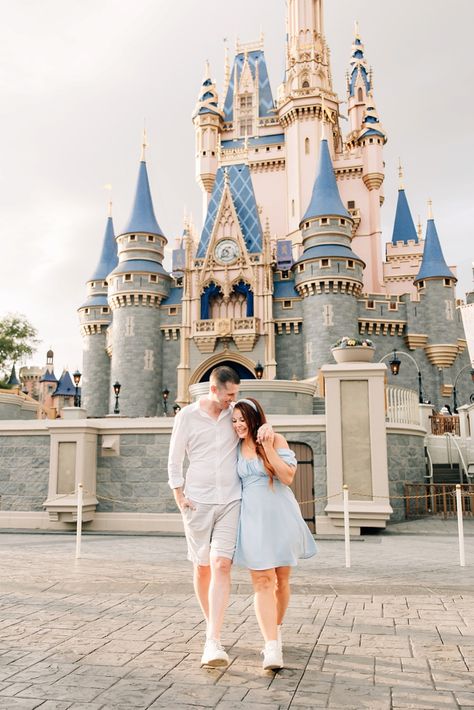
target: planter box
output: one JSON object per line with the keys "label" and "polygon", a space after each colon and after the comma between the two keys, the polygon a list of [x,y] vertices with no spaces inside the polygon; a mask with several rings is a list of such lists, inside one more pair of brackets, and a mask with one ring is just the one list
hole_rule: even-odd
{"label": "planter box", "polygon": [[369,346],[348,346],[346,347],[340,347],[332,348],[331,352],[332,352],[334,358],[338,364],[349,362],[372,362],[376,348]]}

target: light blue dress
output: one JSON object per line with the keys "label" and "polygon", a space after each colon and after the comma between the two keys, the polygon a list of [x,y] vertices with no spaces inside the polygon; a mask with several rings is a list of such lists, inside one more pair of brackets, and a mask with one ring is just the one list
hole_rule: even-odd
{"label": "light blue dress", "polygon": [[[312,535],[301,514],[299,506],[291,489],[274,477],[272,488],[269,484],[269,478],[260,458],[246,459],[242,456],[239,445],[238,460],[238,472],[242,482],[242,491],[241,512],[234,563],[252,570],[270,569],[282,566],[296,566],[298,558],[308,558],[316,554],[316,546]],[[278,448],[277,453],[285,463],[296,466],[296,458],[294,452],[285,448]]]}

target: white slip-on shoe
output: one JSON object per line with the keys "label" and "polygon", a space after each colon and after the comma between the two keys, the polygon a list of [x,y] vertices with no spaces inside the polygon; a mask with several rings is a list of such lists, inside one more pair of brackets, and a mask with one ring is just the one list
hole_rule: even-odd
{"label": "white slip-on shoe", "polygon": [[263,670],[276,670],[280,669],[284,667],[282,653],[279,647],[278,640],[266,642],[263,652]]}
{"label": "white slip-on shoe", "polygon": [[201,660],[201,666],[220,667],[227,666],[229,663],[229,659],[228,655],[222,646],[220,642],[213,639],[207,639],[204,648],[203,654]]}

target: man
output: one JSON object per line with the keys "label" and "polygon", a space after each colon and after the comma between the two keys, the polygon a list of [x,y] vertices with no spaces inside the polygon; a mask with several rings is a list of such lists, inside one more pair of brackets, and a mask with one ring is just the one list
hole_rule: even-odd
{"label": "man", "polygon": [[[237,450],[238,438],[232,427],[232,405],[236,400],[241,379],[231,367],[220,366],[211,371],[209,395],[183,408],[175,418],[170,444],[168,467],[169,483],[182,516],[188,548],[188,558],[194,565],[194,589],[207,623],[206,642],[200,664],[214,667],[228,665],[229,658],[220,641],[221,628],[230,593],[230,572],[235,547],[240,511],[241,485],[237,470]],[[189,461],[184,491],[183,462],[186,454]]]}

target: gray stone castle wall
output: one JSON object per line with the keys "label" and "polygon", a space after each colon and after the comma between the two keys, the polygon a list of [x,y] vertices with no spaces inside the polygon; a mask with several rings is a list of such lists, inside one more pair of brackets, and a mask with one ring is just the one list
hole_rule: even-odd
{"label": "gray stone castle wall", "polygon": [[50,439],[49,435],[30,435],[4,436],[0,435],[0,510],[35,511],[42,511],[42,505],[47,498],[49,474]]}
{"label": "gray stone castle wall", "polygon": [[[303,308],[304,336],[305,349],[303,357],[304,367],[304,377],[308,378],[315,375],[322,365],[333,362],[331,347],[339,338],[345,335],[357,337],[358,332],[357,309],[357,299],[350,295],[339,293],[325,293],[304,298],[302,304]],[[310,344],[310,349],[308,352],[308,344]]]}
{"label": "gray stone castle wall", "polygon": [[[156,416],[161,402],[162,380],[162,355],[160,321],[160,312],[157,308],[139,305],[115,309],[113,314],[111,382],[118,380],[122,387],[120,395],[120,413],[124,416]],[[111,392],[111,410],[113,410],[113,393]]]}
{"label": "gray stone castle wall", "polygon": [[83,336],[83,367],[82,390],[82,405],[87,411],[88,417],[105,417],[109,412],[109,405],[111,393],[111,381],[110,372],[111,366],[110,359],[106,351],[106,334],[105,329],[100,333]]}
{"label": "gray stone castle wall", "polygon": [[[177,397],[177,379],[178,375],[177,370],[180,360],[180,336],[178,332],[177,339],[169,339],[163,338],[162,343],[162,378],[163,388],[167,388],[170,392],[168,400],[168,414],[174,413],[172,409]],[[163,408],[158,406],[158,414],[163,413]]]}
{"label": "gray stone castle wall", "polygon": [[405,520],[405,502],[402,498],[405,494],[405,483],[424,483],[425,465],[424,442],[423,436],[417,436],[404,433],[388,433],[387,438],[389,485],[390,501],[394,512],[390,519],[392,523]]}
{"label": "gray stone castle wall", "polygon": [[275,338],[275,347],[277,366],[277,378],[290,380],[295,378],[299,380],[304,378],[304,337],[302,331],[301,324],[298,332],[296,334],[292,325],[288,334],[284,328],[281,334],[276,331]]}

